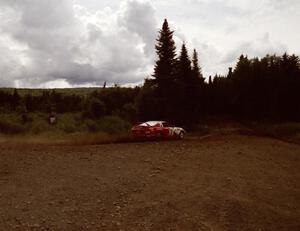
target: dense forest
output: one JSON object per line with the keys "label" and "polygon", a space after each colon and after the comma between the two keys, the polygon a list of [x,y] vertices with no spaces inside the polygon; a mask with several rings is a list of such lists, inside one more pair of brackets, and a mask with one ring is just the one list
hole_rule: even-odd
{"label": "dense forest", "polygon": [[298,56],[286,54],[280,55],[267,55],[262,58],[249,58],[245,55],[240,56],[234,68],[230,68],[226,76],[215,75],[214,77],[209,76],[208,81],[203,77],[199,63],[197,50],[194,50],[190,58],[186,44],[182,44],[179,55],[176,54],[176,46],[172,36],[174,32],[169,27],[167,20],[165,20],[157,38],[156,48],[157,58],[152,76],[145,79],[143,87],[128,88],[116,87],[100,87],[88,95],[66,94],[52,90],[44,90],[38,95],[34,95],[29,92],[23,95],[19,94],[17,89],[10,91],[0,90],[0,113],[7,113],[15,112],[20,113],[34,112],[81,113],[82,118],[97,119],[110,115],[117,116],[131,122],[149,120],[166,120],[176,124],[191,127],[198,123],[203,117],[228,115],[241,120],[270,121],[300,121],[300,61]]}

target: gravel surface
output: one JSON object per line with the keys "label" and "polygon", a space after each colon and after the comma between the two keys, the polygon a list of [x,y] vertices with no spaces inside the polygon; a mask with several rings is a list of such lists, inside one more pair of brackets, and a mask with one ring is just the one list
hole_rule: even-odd
{"label": "gravel surface", "polygon": [[35,144],[27,145],[0,144],[0,230],[204,230],[226,230],[230,231],[239,230],[300,230],[300,146],[264,137],[233,135],[210,136],[204,139],[186,139],[182,141],[175,141],[101,145],[95,146],[41,145]]}

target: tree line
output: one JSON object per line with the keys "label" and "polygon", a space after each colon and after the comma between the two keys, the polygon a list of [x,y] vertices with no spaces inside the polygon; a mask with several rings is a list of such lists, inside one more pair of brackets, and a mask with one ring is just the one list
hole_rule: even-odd
{"label": "tree line", "polygon": [[152,77],[146,78],[143,87],[128,88],[116,87],[102,87],[86,96],[75,94],[69,95],[55,92],[55,90],[45,90],[39,95],[26,94],[21,96],[16,89],[12,92],[0,91],[0,111],[4,112],[23,111],[34,112],[38,111],[45,112],[54,111],[58,113],[80,112],[84,118],[98,119],[106,115],[118,116],[132,122],[150,120],[166,120],[179,125],[183,125],[191,127],[198,123],[202,118],[212,116],[229,115],[242,120],[300,121],[300,62],[298,56],[285,54],[281,55],[267,55],[262,58],[249,58],[245,55],[240,56],[234,68],[230,68],[226,76],[215,75],[214,77],[209,76],[207,82],[203,76],[199,62],[198,53],[195,49],[190,57],[185,42],[181,46],[180,53],[176,55],[176,45],[173,38],[173,32],[170,28],[167,20],[165,20],[157,38],[156,49],[157,58]]}
{"label": "tree line", "polygon": [[23,95],[19,94],[17,88],[12,92],[6,90],[0,90],[0,113],[19,113],[19,114],[40,112],[45,113],[49,113],[53,112],[58,113],[82,113],[82,118],[93,119],[97,120],[104,116],[118,116],[132,122],[137,121],[137,113],[135,104],[135,100],[140,91],[140,87],[130,88],[123,88],[117,86],[109,88],[100,88],[91,92],[90,94],[84,95],[59,93],[54,90],[44,90],[39,94],[32,95],[30,92]]}
{"label": "tree line", "polygon": [[194,50],[191,60],[188,54],[187,49],[185,44],[183,44],[179,55],[177,57],[175,44],[173,37],[174,31],[170,30],[167,20],[165,20],[157,40],[156,51],[158,58],[155,65],[153,76],[146,80],[141,92],[142,96],[139,105],[139,117],[145,120],[152,118],[162,118],[173,122],[179,124],[192,126],[204,117],[215,115],[229,115],[244,120],[300,121],[300,62],[298,56],[285,54],[281,56],[273,55],[267,55],[262,58],[254,58],[250,59],[244,55],[240,56],[234,69],[230,67],[227,76],[215,75],[213,79],[210,75],[207,83],[204,79],[198,61],[198,52]]}

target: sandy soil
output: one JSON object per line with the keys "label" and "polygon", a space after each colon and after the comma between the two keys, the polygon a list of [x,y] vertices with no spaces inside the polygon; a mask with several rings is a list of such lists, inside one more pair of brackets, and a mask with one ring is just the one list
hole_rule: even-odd
{"label": "sandy soil", "polygon": [[193,138],[177,141],[121,144],[113,144],[93,146],[43,145],[27,145],[0,144],[0,230],[204,230],[229,230],[300,230],[300,146],[264,137],[233,135],[217,135],[203,139]]}

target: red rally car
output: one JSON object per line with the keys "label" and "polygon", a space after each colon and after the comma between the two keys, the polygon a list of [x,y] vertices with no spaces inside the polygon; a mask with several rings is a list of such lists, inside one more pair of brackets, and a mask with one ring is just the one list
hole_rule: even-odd
{"label": "red rally car", "polygon": [[166,122],[164,121],[147,121],[149,122],[145,122],[134,125],[131,130],[133,136],[137,138],[176,138],[183,139],[184,135],[186,132],[183,128],[172,126]]}

